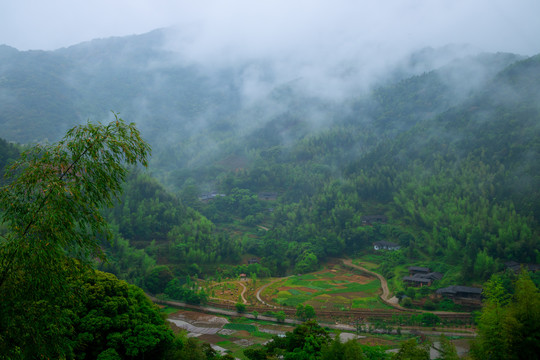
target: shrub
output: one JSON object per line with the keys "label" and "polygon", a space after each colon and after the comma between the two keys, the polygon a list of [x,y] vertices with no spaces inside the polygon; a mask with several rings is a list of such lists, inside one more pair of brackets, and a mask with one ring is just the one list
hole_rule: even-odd
{"label": "shrub", "polygon": [[403,298],[401,303],[402,305],[403,306],[409,308],[412,306],[412,299],[410,297],[406,297],[404,298]]}
{"label": "shrub", "polygon": [[432,300],[428,299],[427,299],[424,304],[423,307],[424,309],[429,310],[435,310],[436,307]]}
{"label": "shrub", "polygon": [[246,305],[242,303],[236,303],[235,306],[238,313],[244,313],[246,310]]}

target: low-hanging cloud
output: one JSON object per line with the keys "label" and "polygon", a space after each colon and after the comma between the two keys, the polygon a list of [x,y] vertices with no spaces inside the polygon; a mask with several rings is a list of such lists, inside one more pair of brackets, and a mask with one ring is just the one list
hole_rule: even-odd
{"label": "low-hanging cloud", "polygon": [[[229,67],[252,61],[271,60],[274,81],[278,84],[297,79],[301,80],[309,91],[322,96],[337,96],[367,88],[413,51],[428,46],[438,47],[448,44],[470,44],[469,49],[477,51],[506,51],[531,55],[540,50],[535,34],[540,31],[540,27],[534,19],[526,20],[530,13],[540,13],[540,3],[524,0],[511,3],[500,1],[466,1],[462,0],[442,1],[423,0],[387,1],[359,1],[342,0],[333,2],[300,0],[296,1],[258,1],[236,0],[224,2],[207,0],[186,7],[179,12],[174,30],[169,33],[167,47],[176,51],[184,62],[202,64],[210,68]],[[251,68],[244,76],[249,80],[254,74]],[[253,88],[254,82],[246,81],[246,86]],[[262,90],[261,81],[256,90]]]}
{"label": "low-hanging cloud", "polygon": [[[162,0],[129,0],[84,2],[65,0],[52,0],[45,2],[34,0],[20,0],[16,2],[4,2],[0,6],[0,42],[22,49],[55,49],[91,39],[147,32],[156,28],[172,28],[166,47],[175,51],[183,62],[201,64],[214,68],[236,66],[263,59],[271,62],[272,80],[266,79],[266,87],[300,78],[306,89],[319,95],[335,96],[366,88],[412,51],[428,46],[437,47],[449,44],[469,44],[479,51],[502,51],[530,55],[540,52],[540,43],[537,36],[540,31],[540,23],[536,18],[540,11],[540,2],[533,0],[516,0],[511,2],[504,0],[371,0],[367,1],[345,0],[330,1],[320,0],[275,0],[271,1],[231,0],[227,1],[213,0],[190,1]],[[251,70],[242,75],[246,80],[245,85],[252,95],[264,90],[264,82],[251,80],[255,73]]]}
{"label": "low-hanging cloud", "polygon": [[[314,130],[322,129],[333,120],[333,109],[339,107],[341,114],[368,123],[370,114],[354,114],[349,102],[339,101],[359,98],[375,84],[426,72],[449,65],[453,60],[481,52],[509,52],[530,55],[540,52],[540,23],[536,19],[540,9],[539,0],[369,0],[365,1],[349,0],[226,0],[127,0],[82,2],[71,0],[19,0],[0,2],[0,42],[22,50],[33,49],[53,50],[93,39],[146,33],[157,28],[165,29],[165,41],[160,44],[161,32],[155,32],[144,41],[117,41],[114,50],[109,52],[111,69],[129,70],[134,75],[127,79],[145,84],[129,101],[121,100],[132,90],[127,83],[118,94],[102,95],[100,105],[106,115],[111,108],[138,123],[145,135],[157,140],[156,146],[170,145],[180,155],[170,163],[196,162],[205,157],[220,153],[221,138],[209,138],[205,129],[223,128],[227,136],[246,137],[290,111],[294,113],[294,120]],[[464,97],[490,77],[481,63],[471,61],[464,71],[441,72],[441,80]],[[102,70],[96,43],[89,43],[89,54],[79,48],[85,67],[79,73],[66,75],[66,83],[93,85],[93,74]],[[286,126],[282,130],[277,124],[275,132],[280,132],[285,145],[297,135]],[[185,78],[169,76],[179,69],[189,74]],[[447,46],[442,50],[432,51],[424,47],[437,48]],[[412,51],[425,49],[410,58]],[[287,90],[294,94],[288,102]],[[190,104],[189,110],[177,104]],[[97,114],[83,114],[93,119]]]}
{"label": "low-hanging cloud", "polygon": [[223,59],[240,55],[258,57],[279,53],[285,56],[301,51],[307,58],[316,55],[326,58],[355,56],[365,46],[385,46],[398,52],[411,47],[443,45],[447,43],[470,43],[487,51],[505,51],[531,55],[540,51],[537,35],[540,31],[537,15],[540,11],[540,3],[535,0],[475,0],[372,0],[366,1],[344,0],[331,1],[319,0],[277,0],[269,1],[231,0],[227,1],[213,0],[188,1],[164,0],[121,0],[111,1],[99,0],[88,2],[65,0],[51,0],[46,2],[35,0],[20,0],[16,2],[4,1],[0,6],[0,42],[22,49],[52,49],[96,38],[143,33],[157,28],[175,25],[195,42],[187,44],[191,55],[198,58],[216,55]]}
{"label": "low-hanging cloud", "polygon": [[[540,10],[540,5],[532,1],[516,1],[511,4],[505,1],[473,1],[455,0],[449,1],[415,0],[358,1],[342,0],[333,2],[312,0],[284,1],[258,1],[235,0],[226,2],[214,1],[203,1],[186,9],[184,13],[179,13],[178,28],[182,31],[187,28],[192,30],[194,42],[186,44],[189,54],[199,59],[217,56],[224,60],[238,56],[263,57],[278,53],[285,57],[301,52],[307,60],[317,56],[323,60],[348,58],[356,56],[366,48],[402,53],[414,47],[439,46],[449,43],[470,43],[487,51],[506,51],[532,53],[539,51],[535,32],[530,30],[540,28],[529,11]],[[525,21],[529,15],[531,21]]]}

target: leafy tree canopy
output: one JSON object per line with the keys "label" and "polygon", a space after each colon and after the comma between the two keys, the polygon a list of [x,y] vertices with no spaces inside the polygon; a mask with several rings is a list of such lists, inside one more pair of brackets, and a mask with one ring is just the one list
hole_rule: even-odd
{"label": "leafy tree canopy", "polygon": [[540,352],[540,292],[526,271],[522,271],[513,287],[513,296],[504,288],[501,276],[495,275],[486,283],[485,290],[486,300],[479,320],[478,329],[479,336],[471,349],[471,353],[474,359],[531,359],[536,358]]}
{"label": "leafy tree canopy", "polygon": [[64,335],[70,332],[69,309],[76,303],[75,288],[67,279],[82,270],[79,261],[86,265],[94,258],[103,259],[99,238],[107,235],[106,223],[100,212],[102,207],[111,205],[114,198],[120,191],[128,170],[127,165],[141,164],[146,166],[150,148],[142,139],[134,124],[127,124],[115,114],[115,120],[106,125],[88,123],[71,129],[60,142],[48,145],[37,145],[23,152],[20,158],[9,167],[6,174],[7,185],[0,188],[1,221],[8,229],[6,235],[0,238],[0,347],[5,350],[5,354],[21,352],[27,357],[42,356],[57,358],[71,352],[73,345]]}

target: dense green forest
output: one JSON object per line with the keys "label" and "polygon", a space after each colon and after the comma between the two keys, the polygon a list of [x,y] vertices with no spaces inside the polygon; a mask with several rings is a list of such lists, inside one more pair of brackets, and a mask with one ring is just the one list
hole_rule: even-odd
{"label": "dense green forest", "polygon": [[[185,283],[185,275],[226,276],[246,272],[246,258],[257,257],[261,262],[249,269],[250,273],[279,275],[316,270],[326,259],[368,251],[376,240],[388,240],[402,245],[403,250],[387,262],[420,263],[452,275],[446,278],[465,283],[482,282],[504,268],[504,262],[538,263],[540,259],[539,128],[540,56],[526,58],[512,54],[487,54],[449,59],[446,65],[421,73],[400,69],[367,92],[350,93],[346,98],[326,98],[304,91],[302,79],[276,84],[267,95],[248,103],[237,80],[248,68],[256,66],[272,80],[272,66],[258,61],[212,70],[177,60],[177,55],[159,46],[163,30],[139,36],[98,40],[51,52],[22,52],[3,46],[0,50],[1,61],[6,64],[0,75],[0,87],[12,96],[4,99],[0,116],[4,139],[24,143],[57,139],[58,131],[88,118],[103,119],[111,108],[136,122],[154,150],[148,171],[135,168],[114,208],[103,210],[114,238],[102,245],[109,258],[98,266],[147,289],[163,293],[169,280]],[[17,156],[14,146],[1,142],[0,166]],[[366,224],[365,216],[385,215],[387,222]],[[426,51],[413,55],[419,63]]]}

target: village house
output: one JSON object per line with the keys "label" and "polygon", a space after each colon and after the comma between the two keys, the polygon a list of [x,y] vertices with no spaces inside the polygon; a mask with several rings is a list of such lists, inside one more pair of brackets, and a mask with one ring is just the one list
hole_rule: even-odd
{"label": "village house", "polygon": [[533,272],[539,271],[540,269],[540,265],[536,264],[525,264],[519,263],[515,261],[509,261],[505,263],[506,269],[508,269],[518,274],[521,270],[523,268],[528,271]]}
{"label": "village house", "polygon": [[463,286],[455,285],[439,289],[436,292],[437,296],[441,297],[445,297],[453,300],[457,302],[471,302],[480,303],[482,296],[482,288]]}
{"label": "village house", "polygon": [[417,273],[404,277],[403,280],[407,285],[417,287],[426,286],[430,286],[435,281],[443,279],[443,274],[436,272],[429,272],[427,273]]}
{"label": "village house", "polygon": [[430,273],[430,269],[426,267],[410,266],[408,269],[410,277],[411,276],[413,276],[417,274],[426,274]]}
{"label": "village house", "polygon": [[429,286],[432,284],[432,280],[427,278],[416,276],[407,276],[403,278],[403,280],[408,286],[419,287],[425,286]]}
{"label": "village house", "polygon": [[374,243],[373,242],[374,250],[378,251],[379,250],[388,250],[392,251],[401,249],[400,248],[400,245],[392,242],[386,241],[379,241]]}
{"label": "village house", "polygon": [[259,264],[260,260],[259,262],[259,259],[255,258],[250,258],[252,259],[248,259],[248,265],[253,264]]}

